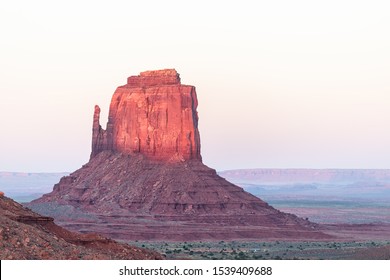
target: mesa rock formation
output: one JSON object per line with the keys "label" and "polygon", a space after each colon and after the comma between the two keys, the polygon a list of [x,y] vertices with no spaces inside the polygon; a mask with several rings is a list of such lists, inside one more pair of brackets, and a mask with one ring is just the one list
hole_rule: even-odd
{"label": "mesa rock formation", "polygon": [[202,239],[271,238],[314,239],[328,237],[316,229],[316,225],[293,215],[280,212],[263,201],[217,175],[216,171],[203,164],[200,152],[200,140],[198,128],[197,99],[195,87],[181,84],[179,74],[173,69],[143,72],[138,76],[129,77],[126,85],[118,87],[112,97],[107,125],[104,130],[100,124],[100,108],[96,105],[93,117],[92,149],[90,161],[80,169],[61,179],[52,191],[28,205],[40,213],[54,217],[58,223],[68,228],[84,232],[99,232],[113,238],[125,240],[198,240]]}
{"label": "mesa rock formation", "polygon": [[181,85],[179,75],[174,69],[151,71],[142,72],[139,76],[130,76],[126,85],[118,87],[113,96],[111,102],[108,121],[106,130],[102,129],[99,121],[100,113],[100,106],[95,106],[93,122],[92,158],[102,151],[106,150],[120,152],[126,154],[140,153],[151,159],[168,160],[174,157],[178,159],[201,159],[200,152],[200,139],[198,129],[198,118],[196,110],[198,103],[194,86]]}
{"label": "mesa rock formation", "polygon": [[69,231],[62,228],[54,223],[52,217],[45,217],[33,212],[5,196],[0,196],[0,260],[15,259],[27,259],[31,260],[36,259],[162,259],[162,256],[154,252],[119,243],[96,234],[81,234]]}

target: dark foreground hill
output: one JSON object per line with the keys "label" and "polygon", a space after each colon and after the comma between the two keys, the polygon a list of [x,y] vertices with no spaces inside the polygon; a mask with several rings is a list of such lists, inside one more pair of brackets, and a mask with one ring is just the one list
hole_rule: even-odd
{"label": "dark foreground hill", "polygon": [[52,218],[39,215],[26,208],[12,200],[4,196],[0,196],[0,259],[4,260],[9,259],[73,259],[162,259],[161,255],[154,252],[119,243],[96,234],[82,234],[71,232],[55,224]]}

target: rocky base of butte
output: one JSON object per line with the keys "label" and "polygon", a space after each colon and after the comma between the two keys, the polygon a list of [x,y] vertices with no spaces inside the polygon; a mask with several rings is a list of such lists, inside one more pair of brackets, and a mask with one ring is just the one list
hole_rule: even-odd
{"label": "rocky base of butte", "polygon": [[217,175],[215,171],[202,163],[200,151],[200,140],[198,128],[197,101],[195,87],[181,84],[178,73],[172,69],[142,72],[139,76],[129,77],[127,84],[118,88],[112,97],[108,121],[106,129],[101,128],[99,119],[100,107],[95,107],[93,122],[92,152],[90,161],[80,169],[64,178],[55,186],[52,192],[32,202],[29,206],[40,213],[54,217],[56,221],[67,228],[85,232],[98,232],[110,237],[123,240],[196,240],[215,239],[219,240],[240,239],[319,239],[330,237],[316,229],[317,225],[293,215],[280,212],[263,201]]}

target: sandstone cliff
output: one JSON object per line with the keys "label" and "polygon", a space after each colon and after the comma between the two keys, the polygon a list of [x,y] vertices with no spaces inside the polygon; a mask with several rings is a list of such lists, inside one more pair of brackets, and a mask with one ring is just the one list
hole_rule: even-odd
{"label": "sandstone cliff", "polygon": [[104,150],[108,150],[128,154],[141,153],[151,159],[164,160],[201,159],[200,152],[200,140],[198,128],[198,118],[196,109],[198,104],[195,87],[180,84],[179,74],[174,69],[141,72],[139,76],[130,76],[126,85],[118,87],[113,96],[111,102],[108,121],[106,130],[102,129],[99,121],[100,113],[100,108],[96,105],[93,120],[93,137],[91,158]]}

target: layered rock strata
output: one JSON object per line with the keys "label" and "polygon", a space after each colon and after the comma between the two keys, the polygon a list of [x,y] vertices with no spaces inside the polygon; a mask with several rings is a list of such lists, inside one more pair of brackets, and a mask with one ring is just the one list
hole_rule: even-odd
{"label": "layered rock strata", "polygon": [[215,171],[202,163],[200,151],[200,140],[198,128],[197,99],[195,86],[181,85],[179,76],[174,69],[143,72],[138,76],[129,77],[126,85],[118,87],[111,100],[107,129],[103,129],[100,124],[100,107],[94,107],[92,150],[90,161],[80,169],[61,179],[52,192],[33,202],[30,206],[39,212],[56,217],[57,221],[68,228],[86,232],[97,231],[111,237],[126,240],[136,239],[171,240],[283,238],[298,239],[326,238],[326,235],[316,230],[316,225],[293,215],[280,212],[263,201],[217,175]]}
{"label": "layered rock strata", "polygon": [[96,234],[82,234],[69,231],[55,224],[52,218],[39,215],[26,208],[5,196],[0,197],[0,260],[17,259],[21,260],[46,259],[160,259],[164,258],[160,254],[150,251],[119,243]]}

